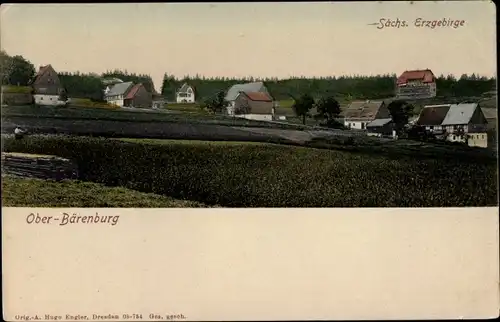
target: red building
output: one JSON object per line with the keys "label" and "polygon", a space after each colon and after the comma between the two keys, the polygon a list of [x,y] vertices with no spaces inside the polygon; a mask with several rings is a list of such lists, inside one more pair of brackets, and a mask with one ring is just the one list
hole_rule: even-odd
{"label": "red building", "polygon": [[406,71],[401,74],[398,78],[396,83],[396,97],[403,99],[414,99],[431,98],[436,96],[436,78],[431,70],[427,69],[425,70],[418,70]]}

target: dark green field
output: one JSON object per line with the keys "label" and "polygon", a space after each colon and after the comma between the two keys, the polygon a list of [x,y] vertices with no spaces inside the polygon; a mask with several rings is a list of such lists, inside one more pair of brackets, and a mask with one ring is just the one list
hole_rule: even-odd
{"label": "dark green field", "polygon": [[25,106],[9,106],[7,107],[2,107],[2,122],[7,122],[11,119],[17,119],[21,118],[25,120],[35,119],[54,120],[85,120],[92,121],[91,126],[96,121],[138,122],[157,123],[178,123],[201,124],[211,124],[231,126],[251,127],[303,129],[303,127],[293,124],[276,124],[267,122],[228,117],[221,115],[215,115],[203,112],[187,111],[182,112],[178,111],[171,112],[164,110],[130,110],[115,108],[75,107]]}
{"label": "dark green field", "polygon": [[[423,154],[415,147],[400,155],[367,148],[349,151],[321,149],[270,144],[226,143],[212,143],[187,141],[127,140],[100,139],[83,137],[32,136],[22,140],[4,139],[5,152],[20,152],[57,155],[73,159],[78,163],[81,180],[166,196],[179,200],[186,200],[226,207],[436,207],[497,206],[497,172],[496,159],[485,156],[475,158],[459,157],[442,153],[432,154],[432,146],[422,147],[429,152]],[[56,198],[52,206],[60,206]]]}

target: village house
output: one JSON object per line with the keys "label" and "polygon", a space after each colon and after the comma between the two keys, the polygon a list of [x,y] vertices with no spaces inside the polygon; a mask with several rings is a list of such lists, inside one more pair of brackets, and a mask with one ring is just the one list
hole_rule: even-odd
{"label": "village house", "polygon": [[[224,99],[228,103],[228,107],[229,111],[233,108],[235,99],[236,99],[240,92],[261,92],[270,95],[268,91],[263,82],[251,82],[253,83],[236,84],[229,88]],[[228,113],[232,115],[232,112]]]}
{"label": "village house", "polygon": [[467,142],[469,146],[474,146],[486,148],[488,144],[487,129],[487,121],[478,103],[462,103],[460,104],[452,104],[449,109],[441,125],[446,134],[446,140],[453,142]]}
{"label": "village house", "polygon": [[59,78],[57,73],[50,64],[45,66],[41,66],[33,81],[31,85],[33,88],[33,96],[35,104],[39,105],[52,106],[58,106],[67,104],[68,100],[65,88],[62,85]]}
{"label": "village house", "polygon": [[176,93],[176,99],[177,103],[195,103],[195,92],[193,87],[186,83],[184,83],[181,87]]}
{"label": "village house", "polygon": [[397,79],[396,84],[396,97],[399,99],[417,99],[430,98],[435,97],[437,92],[436,83],[436,79],[432,71],[428,69],[423,70],[416,70],[406,71],[401,74]]}
{"label": "village house", "polygon": [[114,85],[119,83],[123,83],[123,80],[122,80],[118,78],[106,78],[101,80],[104,86],[104,95],[106,96]]}
{"label": "village house", "polygon": [[444,130],[442,124],[452,104],[441,104],[439,105],[432,105],[424,106],[420,113],[418,118],[415,123],[416,127],[417,126],[423,127],[426,131],[437,134],[441,134]]}
{"label": "village house", "polygon": [[381,100],[381,101],[368,101],[356,101],[351,103],[345,111],[341,113],[344,118],[344,126],[351,129],[366,130],[366,126],[370,123],[376,119],[387,119],[391,118],[390,112],[387,107],[388,105],[388,101]]}
{"label": "village house", "polygon": [[257,120],[270,121],[274,120],[275,111],[274,106],[273,100],[267,93],[261,92],[253,92],[247,91],[245,92],[241,91],[232,102],[231,116],[244,118],[249,119]]}
{"label": "village house", "polygon": [[152,94],[147,91],[145,87],[141,84],[133,84],[133,82],[125,82],[121,83],[118,83],[110,87],[110,88],[105,95],[105,100],[110,104],[121,107],[149,108],[152,107]]}

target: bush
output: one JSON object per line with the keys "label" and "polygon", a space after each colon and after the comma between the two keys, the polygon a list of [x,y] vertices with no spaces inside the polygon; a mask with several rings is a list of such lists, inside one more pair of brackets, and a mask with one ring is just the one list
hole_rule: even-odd
{"label": "bush", "polygon": [[390,159],[383,156],[265,144],[218,144],[177,142],[145,144],[84,137],[33,137],[22,140],[4,139],[4,151],[59,155],[77,161],[82,180],[167,195],[175,198],[199,201],[209,205],[219,205],[229,207],[429,207],[492,206],[497,204],[496,162],[477,163],[461,160],[421,159],[410,157]]}

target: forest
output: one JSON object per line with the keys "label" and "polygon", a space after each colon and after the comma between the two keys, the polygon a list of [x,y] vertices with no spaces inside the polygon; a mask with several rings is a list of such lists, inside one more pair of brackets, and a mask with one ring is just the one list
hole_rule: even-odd
{"label": "forest", "polygon": [[[176,77],[165,72],[161,88],[155,90],[151,75],[131,73],[125,70],[110,70],[101,74],[57,71],[62,84],[66,89],[69,97],[78,98],[89,98],[96,101],[103,100],[103,88],[102,79],[114,77],[119,78],[124,81],[131,81],[135,83],[141,83],[152,93],[159,92],[168,101],[174,101],[176,91],[186,82],[195,88],[197,102],[217,95],[220,91],[225,91],[234,84],[257,81],[263,81],[274,99],[279,100],[292,99],[306,93],[315,98],[331,96],[344,101],[360,99],[379,99],[393,97],[397,73],[369,76],[356,75],[323,77],[294,77],[287,79],[269,78],[259,79],[251,77],[240,78],[193,76]],[[453,75],[437,75],[437,96],[441,98],[465,98],[478,97],[489,91],[496,90],[496,79],[464,74],[457,78]],[[28,86],[34,78],[36,71],[32,63],[21,55],[10,56],[2,50],[0,56],[2,85]]]}

